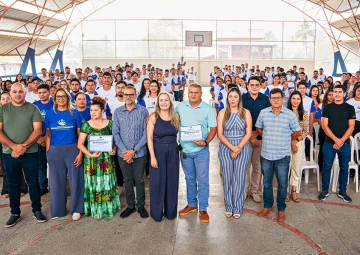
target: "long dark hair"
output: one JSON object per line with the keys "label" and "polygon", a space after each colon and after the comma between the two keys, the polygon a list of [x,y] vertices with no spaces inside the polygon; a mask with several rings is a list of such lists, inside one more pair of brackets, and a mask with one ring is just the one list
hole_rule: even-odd
{"label": "long dark hair", "polygon": [[150,79],[149,78],[145,78],[142,82],[141,90],[139,96],[140,99],[143,99],[146,94],[146,90],[144,86],[144,82],[147,81],[149,81],[151,83]]}
{"label": "long dark hair", "polygon": [[331,92],[333,92],[333,89],[330,89],[330,88],[325,92],[323,101],[322,106],[322,110],[324,106],[328,104],[329,104],[328,99],[328,94]]}
{"label": "long dark hair", "polygon": [[316,96],[316,100],[318,104],[321,103],[320,97],[320,93],[319,89],[317,85],[312,85],[310,89],[309,96],[311,99],[312,97],[312,90],[314,89],[318,89],[318,95]]}
{"label": "long dark hair", "polygon": [[293,91],[291,94],[289,99],[288,102],[287,108],[291,110],[292,112],[293,110],[293,108],[291,104],[291,100],[294,95],[298,95],[299,96],[301,101],[298,107],[298,113],[300,121],[303,121],[303,117],[305,110],[304,112],[303,103],[302,96],[300,92],[298,91]]}

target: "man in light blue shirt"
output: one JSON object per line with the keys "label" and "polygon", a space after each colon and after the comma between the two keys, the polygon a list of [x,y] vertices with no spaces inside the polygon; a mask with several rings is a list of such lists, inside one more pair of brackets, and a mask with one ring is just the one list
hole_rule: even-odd
{"label": "man in light blue shirt", "polygon": [[[182,148],[181,164],[185,175],[187,190],[187,199],[188,205],[178,213],[181,216],[186,215],[192,212],[198,212],[198,201],[199,203],[199,216],[201,221],[205,223],[209,222],[209,216],[207,212],[209,193],[209,150],[208,145],[216,135],[217,127],[215,112],[213,108],[201,100],[202,93],[200,84],[190,84],[188,92],[188,101],[181,102],[176,109],[180,116],[181,123],[180,134],[180,141]],[[200,125],[201,127],[202,139],[193,141],[182,141],[181,134],[181,130],[185,127],[195,127]]]}
{"label": "man in light blue shirt", "polygon": [[286,206],[285,201],[287,192],[289,167],[291,151],[291,141],[296,139],[300,134],[301,129],[297,118],[294,112],[288,109],[283,106],[284,94],[280,88],[274,88],[271,91],[269,96],[271,107],[266,108],[261,111],[255,125],[257,127],[257,131],[262,137],[262,147],[260,160],[263,177],[264,189],[263,195],[264,201],[264,208],[258,215],[259,217],[263,217],[272,212],[274,200],[272,183],[274,174],[275,172],[278,183],[277,199],[278,215],[277,219],[281,222],[285,220],[285,210]]}

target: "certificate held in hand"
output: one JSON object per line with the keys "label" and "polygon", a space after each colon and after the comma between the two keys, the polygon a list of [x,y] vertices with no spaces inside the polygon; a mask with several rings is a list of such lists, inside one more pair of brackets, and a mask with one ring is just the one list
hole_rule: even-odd
{"label": "certificate held in hand", "polygon": [[188,142],[198,140],[202,140],[202,132],[201,125],[196,125],[192,126],[181,126],[180,129],[180,138],[182,142]]}
{"label": "certificate held in hand", "polygon": [[112,151],[113,147],[113,136],[111,135],[89,135],[88,138],[88,147],[90,152],[108,152]]}

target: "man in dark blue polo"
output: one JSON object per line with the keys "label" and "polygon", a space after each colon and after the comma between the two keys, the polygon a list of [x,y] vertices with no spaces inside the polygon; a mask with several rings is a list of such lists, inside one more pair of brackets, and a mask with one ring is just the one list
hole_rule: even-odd
{"label": "man in dark blue polo", "polygon": [[249,110],[251,114],[252,118],[252,135],[250,139],[251,147],[251,159],[249,163],[247,174],[246,191],[247,195],[251,196],[255,202],[260,203],[261,199],[257,193],[261,176],[260,158],[262,142],[262,138],[257,134],[255,124],[259,115],[261,110],[271,106],[268,97],[260,92],[261,85],[259,77],[255,76],[249,77],[248,86],[248,93],[242,95],[243,107]]}

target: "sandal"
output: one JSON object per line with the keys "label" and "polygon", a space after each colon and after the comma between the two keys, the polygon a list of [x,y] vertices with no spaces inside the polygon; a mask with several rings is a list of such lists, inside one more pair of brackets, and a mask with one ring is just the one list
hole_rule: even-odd
{"label": "sandal", "polygon": [[293,193],[296,193],[296,190],[292,190],[291,193],[290,197],[295,203],[299,203],[300,201],[300,199],[298,198],[294,199],[293,197]]}
{"label": "sandal", "polygon": [[231,216],[234,215],[230,212],[226,212],[225,214],[227,218],[233,217]]}
{"label": "sandal", "polygon": [[232,216],[236,219],[239,219],[241,216],[241,214],[235,214]]}
{"label": "sandal", "polygon": [[287,194],[285,201],[285,202],[289,202],[290,200],[289,196]]}

